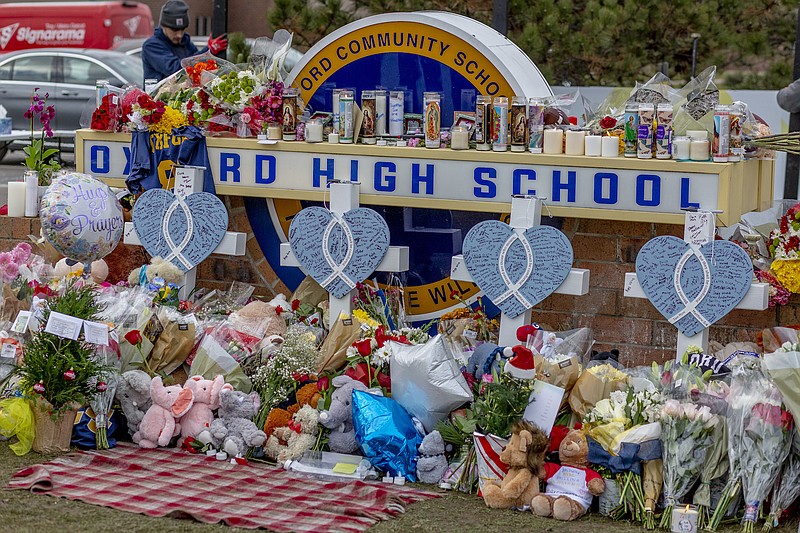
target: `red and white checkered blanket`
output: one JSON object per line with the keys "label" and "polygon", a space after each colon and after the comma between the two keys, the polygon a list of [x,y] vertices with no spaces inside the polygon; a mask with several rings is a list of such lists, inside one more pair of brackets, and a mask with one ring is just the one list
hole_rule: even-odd
{"label": "red and white checkered blanket", "polygon": [[202,455],[191,454],[178,448],[143,449],[127,443],[120,443],[115,449],[103,451],[75,452],[47,463],[30,466],[15,474],[7,487],[11,489],[29,489],[35,493],[42,493],[155,517],[169,516],[182,517],[188,515],[201,522],[226,524],[246,528],[265,528],[277,532],[360,532],[405,510],[406,504],[424,499],[438,497],[435,493],[404,486],[359,482],[329,482],[296,475],[278,468],[251,462],[246,465],[235,465]]}

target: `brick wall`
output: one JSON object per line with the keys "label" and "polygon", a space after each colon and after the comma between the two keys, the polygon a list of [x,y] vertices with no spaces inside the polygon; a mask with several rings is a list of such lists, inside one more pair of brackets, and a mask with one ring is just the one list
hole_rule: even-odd
{"label": "brick wall", "polygon": [[[589,293],[582,297],[554,294],[534,309],[533,319],[552,328],[562,330],[584,327],[593,328],[597,350],[619,349],[629,366],[673,358],[677,332],[646,299],[623,297],[624,273],[634,271],[636,255],[645,242],[658,235],[673,235],[683,238],[683,226],[677,225],[579,219],[565,219],[561,230],[572,240],[575,258],[574,267],[591,270]],[[224,289],[236,280],[252,284],[258,296],[271,297],[278,293],[288,294],[288,289],[278,278],[262,254],[250,227],[241,198],[224,197],[230,213],[229,230],[247,233],[247,255],[243,257],[212,256],[199,266],[197,286]],[[735,310],[711,328],[710,339],[724,344],[735,341],[754,341],[761,328],[800,323],[800,297],[794,296],[789,305],[758,312]],[[39,234],[39,219],[11,218],[3,216],[0,220],[0,251],[8,250],[17,242]],[[127,273],[148,259],[142,248],[120,245],[107,259],[113,280],[127,278]]]}

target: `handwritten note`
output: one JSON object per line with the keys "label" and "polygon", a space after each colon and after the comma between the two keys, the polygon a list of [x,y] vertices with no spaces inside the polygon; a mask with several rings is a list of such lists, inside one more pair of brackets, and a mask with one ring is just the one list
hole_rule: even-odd
{"label": "handwritten note", "polygon": [[289,240],[292,251],[304,271],[335,297],[341,298],[355,288],[355,284],[369,277],[382,260],[389,246],[390,239],[388,226],[383,218],[375,211],[367,208],[358,208],[344,213],[338,221],[329,210],[319,207],[311,207],[302,210],[293,218],[289,231]]}
{"label": "handwritten note", "polygon": [[136,202],[132,217],[135,230],[140,241],[150,255],[159,256],[173,263],[184,272],[193,268],[209,256],[217,247],[224,237],[228,226],[228,215],[224,204],[213,194],[202,192],[190,194],[181,201],[171,192],[163,189],[152,189],[145,192]]}
{"label": "handwritten note", "polygon": [[684,236],[685,241],[698,246],[706,243],[713,239],[716,225],[714,212],[706,211],[686,212]]}
{"label": "handwritten note", "polygon": [[637,278],[645,294],[658,311],[669,320],[686,336],[693,336],[722,318],[738,304],[750,288],[752,277],[752,263],[742,248],[729,241],[712,241],[698,247],[692,247],[686,242],[674,236],[659,236],[644,245],[637,256],[636,265]]}
{"label": "handwritten note", "polygon": [[523,419],[534,424],[544,431],[549,436],[555,422],[565,391],[564,389],[539,380],[535,380],[533,389],[529,398],[529,403],[524,412]]}
{"label": "handwritten note", "polygon": [[73,340],[77,340],[83,324],[83,320],[75,317],[56,312],[51,312],[47,323],[45,327],[45,332],[64,338]]}
{"label": "handwritten note", "polygon": [[109,342],[109,329],[107,324],[98,322],[84,321],[83,328],[84,326],[84,336],[87,343],[98,345],[108,346]]}
{"label": "handwritten note", "polygon": [[465,237],[462,249],[464,261],[471,276],[480,289],[509,317],[516,317],[543,300],[557,289],[569,274],[573,259],[573,251],[567,236],[551,226],[536,226],[521,232],[502,222],[495,220],[487,220],[475,225]]}

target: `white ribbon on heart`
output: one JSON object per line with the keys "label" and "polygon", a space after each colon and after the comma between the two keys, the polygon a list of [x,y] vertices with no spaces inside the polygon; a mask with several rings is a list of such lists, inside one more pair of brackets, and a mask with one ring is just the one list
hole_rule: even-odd
{"label": "white ribbon on heart", "polygon": [[[354,253],[355,245],[351,230],[349,226],[339,213],[331,212],[332,218],[326,227],[322,241],[322,248],[323,256],[328,266],[332,269],[332,273],[324,280],[319,284],[325,289],[338,278],[342,280],[351,290],[356,287],[356,283],[345,274],[344,270],[348,265]],[[344,257],[342,263],[337,265],[332,256],[329,249],[329,244],[332,233],[336,226],[341,227],[346,241],[346,252]]]}
{"label": "white ribbon on heart", "polygon": [[[187,246],[193,234],[194,227],[193,218],[190,210],[184,200],[182,196],[176,196],[177,202],[171,204],[165,214],[162,226],[162,232],[169,247],[171,252],[164,260],[170,262],[176,258],[185,266],[186,270],[194,269],[194,265],[183,255],[183,251]],[[182,210],[187,219],[187,230],[180,243],[176,245],[171,236],[169,230],[169,222],[172,215],[178,207]]]}
{"label": "white ribbon on heart", "polygon": [[[689,244],[689,249],[681,257],[677,263],[673,277],[674,286],[681,301],[685,306],[684,309],[680,311],[668,319],[670,323],[674,324],[682,318],[689,314],[696,318],[704,328],[708,328],[711,324],[696,308],[703,300],[709,291],[711,286],[711,279],[710,268],[698,245],[693,244]],[[685,265],[692,256],[696,257],[700,263],[703,273],[703,285],[700,291],[690,303],[680,283],[680,279],[681,273]]]}
{"label": "white ribbon on heart", "polygon": [[[531,275],[533,270],[533,253],[529,243],[522,233],[515,230],[512,236],[508,238],[501,249],[499,256],[498,268],[501,278],[508,289],[497,298],[493,300],[495,304],[499,304],[512,297],[516,298],[526,309],[531,308],[532,304],[518,291],[527,282]],[[516,282],[512,282],[508,274],[505,264],[506,257],[509,250],[515,241],[519,241],[523,247],[526,257],[526,263],[525,270],[520,278]]]}

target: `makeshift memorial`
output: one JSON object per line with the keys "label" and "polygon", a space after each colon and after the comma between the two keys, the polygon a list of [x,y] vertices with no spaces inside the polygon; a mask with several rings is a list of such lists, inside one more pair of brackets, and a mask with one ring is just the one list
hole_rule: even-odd
{"label": "makeshift memorial", "polygon": [[142,420],[145,414],[152,404],[152,399],[150,393],[150,384],[153,378],[142,370],[130,370],[121,374],[115,393],[116,397],[120,404],[128,426],[128,432],[131,437],[138,431]]}
{"label": "makeshift memorial", "polygon": [[393,399],[375,395],[365,391],[354,390],[352,394],[353,421],[356,439],[364,455],[377,468],[386,472],[391,476],[399,476],[412,482],[416,481],[415,461],[422,438],[408,413]]}
{"label": "makeshift memorial", "polygon": [[275,428],[264,445],[264,452],[265,456],[282,464],[290,460],[301,458],[305,453],[313,448],[317,439],[319,413],[313,406],[305,405],[292,417],[287,426]]}
{"label": "makeshift memorial", "polygon": [[150,391],[152,402],[141,422],[138,430],[131,439],[142,448],[152,448],[168,446],[173,437],[179,436],[181,429],[177,420],[188,412],[193,403],[193,392],[189,389],[185,389],[178,385],[164,386],[161,376],[155,376],[150,383]]}
{"label": "makeshift memorial", "polygon": [[546,486],[546,492],[535,496],[530,504],[535,515],[546,517],[551,516],[559,520],[573,520],[585,514],[594,496],[600,495],[604,491],[605,483],[597,472],[588,468],[588,446],[585,435],[578,429],[569,432],[560,445],[559,450],[560,465],[544,463]]}
{"label": "makeshift memorial", "polygon": [[[25,155],[24,165],[28,170],[37,172],[39,185],[50,185],[53,176],[61,167],[57,156],[59,149],[45,147],[45,140],[54,136],[50,125],[55,117],[55,109],[53,105],[45,105],[50,94],[46,92],[43,98],[39,95],[37,87],[31,97],[31,106],[23,113],[24,117],[30,121],[30,145],[24,147],[23,151]],[[35,138],[34,117],[38,119],[41,129],[39,138]]]}
{"label": "makeshift memorial", "polygon": [[353,453],[358,449],[359,443],[357,442],[353,422],[353,391],[368,391],[367,386],[361,382],[345,375],[333,377],[331,384],[335,389],[331,395],[329,408],[321,411],[319,415],[319,421],[322,426],[329,429],[328,440],[328,447],[332,452],[343,453]]}
{"label": "makeshift memorial", "polygon": [[445,443],[439,431],[435,430],[425,436],[418,450],[418,456],[416,470],[418,481],[422,483],[434,484],[438,485],[442,479],[448,467],[448,463],[445,454],[446,450]]}
{"label": "makeshift memorial", "polygon": [[[86,343],[82,337],[71,339],[43,329],[35,332],[25,345],[23,361],[12,373],[19,378],[19,388],[32,399],[36,426],[36,434],[33,444],[34,452],[47,453],[68,451],[75,410],[95,394],[96,377],[108,370],[95,359],[95,346]],[[76,321],[95,321],[99,312],[93,288],[89,286],[81,286],[76,280],[67,285],[63,294],[46,301],[42,324],[49,324],[54,313],[70,317]]]}
{"label": "makeshift memorial", "polygon": [[180,418],[181,438],[192,437],[197,437],[201,431],[209,428],[214,418],[213,411],[219,408],[219,395],[225,383],[223,376],[218,375],[212,380],[206,379],[202,376],[191,376],[183,386],[187,389],[192,391],[194,400],[192,405],[186,413]]}
{"label": "makeshift memorial", "polygon": [[202,432],[197,439],[205,443],[212,442],[215,449],[223,451],[232,457],[244,457],[250,447],[263,445],[266,440],[266,435],[253,423],[252,419],[259,411],[260,399],[257,393],[247,394],[225,386],[220,393],[219,417],[212,422],[208,432]]}
{"label": "makeshift memorial", "polygon": [[68,258],[85,263],[85,272],[90,270],[91,262],[102,258],[114,250],[122,235],[124,224],[121,205],[108,186],[89,175],[75,172],[60,174],[48,188],[42,199],[40,214],[43,234],[47,241],[60,253]]}
{"label": "makeshift memorial", "polygon": [[501,482],[485,482],[481,488],[485,504],[491,508],[510,508],[523,511],[528,510],[532,500],[539,494],[539,481],[545,477],[544,462],[546,453],[549,447],[549,440],[546,434],[540,428],[521,419],[515,423],[508,443],[500,453],[500,460],[510,467]]}

